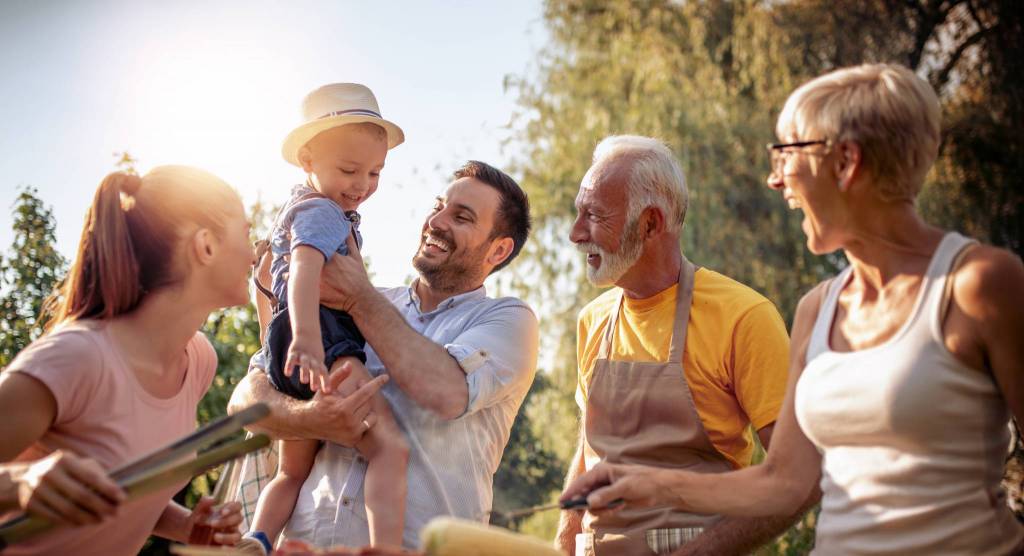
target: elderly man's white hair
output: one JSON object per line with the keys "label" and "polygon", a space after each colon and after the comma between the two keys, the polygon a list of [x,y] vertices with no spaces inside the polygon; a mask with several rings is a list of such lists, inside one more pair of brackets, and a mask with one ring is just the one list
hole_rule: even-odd
{"label": "elderly man's white hair", "polygon": [[593,165],[604,165],[614,161],[623,161],[631,165],[628,187],[629,206],[627,212],[629,223],[635,223],[645,208],[655,205],[664,212],[667,226],[678,234],[682,229],[688,204],[688,193],[684,174],[672,151],[660,140],[648,137],[629,135],[608,136],[598,144],[593,155]]}

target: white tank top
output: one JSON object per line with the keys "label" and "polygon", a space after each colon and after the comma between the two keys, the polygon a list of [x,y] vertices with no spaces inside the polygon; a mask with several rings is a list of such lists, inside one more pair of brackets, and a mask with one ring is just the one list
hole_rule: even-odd
{"label": "white tank top", "polygon": [[878,346],[852,352],[833,352],[828,345],[839,293],[851,276],[851,268],[844,270],[830,285],[812,332],[805,368],[796,388],[795,411],[802,430],[822,454],[822,500],[814,554],[942,554],[987,555],[1006,554],[1024,538],[1024,528],[1016,521],[1006,505],[1000,483],[1008,441],[1008,407],[990,374],[964,366],[945,348],[940,323],[946,280],[956,255],[972,241],[951,232],[944,237],[930,262],[909,319],[889,340]]}

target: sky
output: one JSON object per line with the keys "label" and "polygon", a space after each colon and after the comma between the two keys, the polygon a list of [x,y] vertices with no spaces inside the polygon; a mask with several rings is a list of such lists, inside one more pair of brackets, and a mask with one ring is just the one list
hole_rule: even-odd
{"label": "sky", "polygon": [[188,164],[209,170],[237,188],[248,206],[258,198],[276,205],[287,199],[289,187],[305,177],[280,157],[280,146],[287,133],[301,122],[299,107],[303,95],[322,84],[341,81],[365,83],[375,92],[383,116],[403,127],[407,141],[389,153],[378,192],[361,206],[364,247],[378,286],[399,285],[412,276],[411,260],[424,218],[455,168],[471,157],[503,167],[514,155],[510,122],[517,109],[515,90],[505,91],[505,77],[529,75],[547,39],[539,0],[394,2],[318,1],[69,1],[3,0],[0,4],[0,228],[0,247],[6,255],[13,239],[11,210],[20,186],[33,186],[57,219],[57,248],[68,258],[74,254],[86,209],[103,176],[115,169],[116,153],[127,151],[137,159],[140,172],[161,164]]}

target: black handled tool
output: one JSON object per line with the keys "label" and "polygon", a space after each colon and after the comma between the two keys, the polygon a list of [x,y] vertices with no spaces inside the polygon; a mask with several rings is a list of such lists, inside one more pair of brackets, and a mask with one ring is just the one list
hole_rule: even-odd
{"label": "black handled tool", "polygon": [[[508,520],[511,520],[526,516],[531,515],[537,512],[555,509],[568,510],[584,510],[589,509],[589,505],[585,496],[574,498],[562,502],[558,502],[504,512],[493,510],[492,513],[500,516]],[[606,508],[613,508],[624,503],[624,499],[616,499],[607,505]]]}

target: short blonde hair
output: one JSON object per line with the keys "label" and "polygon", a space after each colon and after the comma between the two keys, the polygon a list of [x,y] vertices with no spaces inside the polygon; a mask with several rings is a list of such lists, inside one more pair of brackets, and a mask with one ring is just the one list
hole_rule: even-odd
{"label": "short blonde hair", "polygon": [[863,164],[873,179],[879,195],[886,200],[913,200],[920,191],[925,176],[937,157],[940,140],[940,110],[938,98],[930,85],[905,66],[894,64],[867,64],[835,70],[809,81],[792,93],[779,116],[776,131],[781,138],[793,133],[802,140],[853,141],[861,147]]}
{"label": "short blonde hair", "polygon": [[626,160],[631,164],[628,183],[629,205],[627,213],[630,222],[635,221],[643,210],[650,206],[656,206],[664,211],[667,222],[677,233],[681,230],[684,222],[688,203],[688,193],[684,174],[676,158],[666,144],[655,138],[629,135],[613,135],[602,140],[595,149],[592,163],[597,164],[620,159]]}

